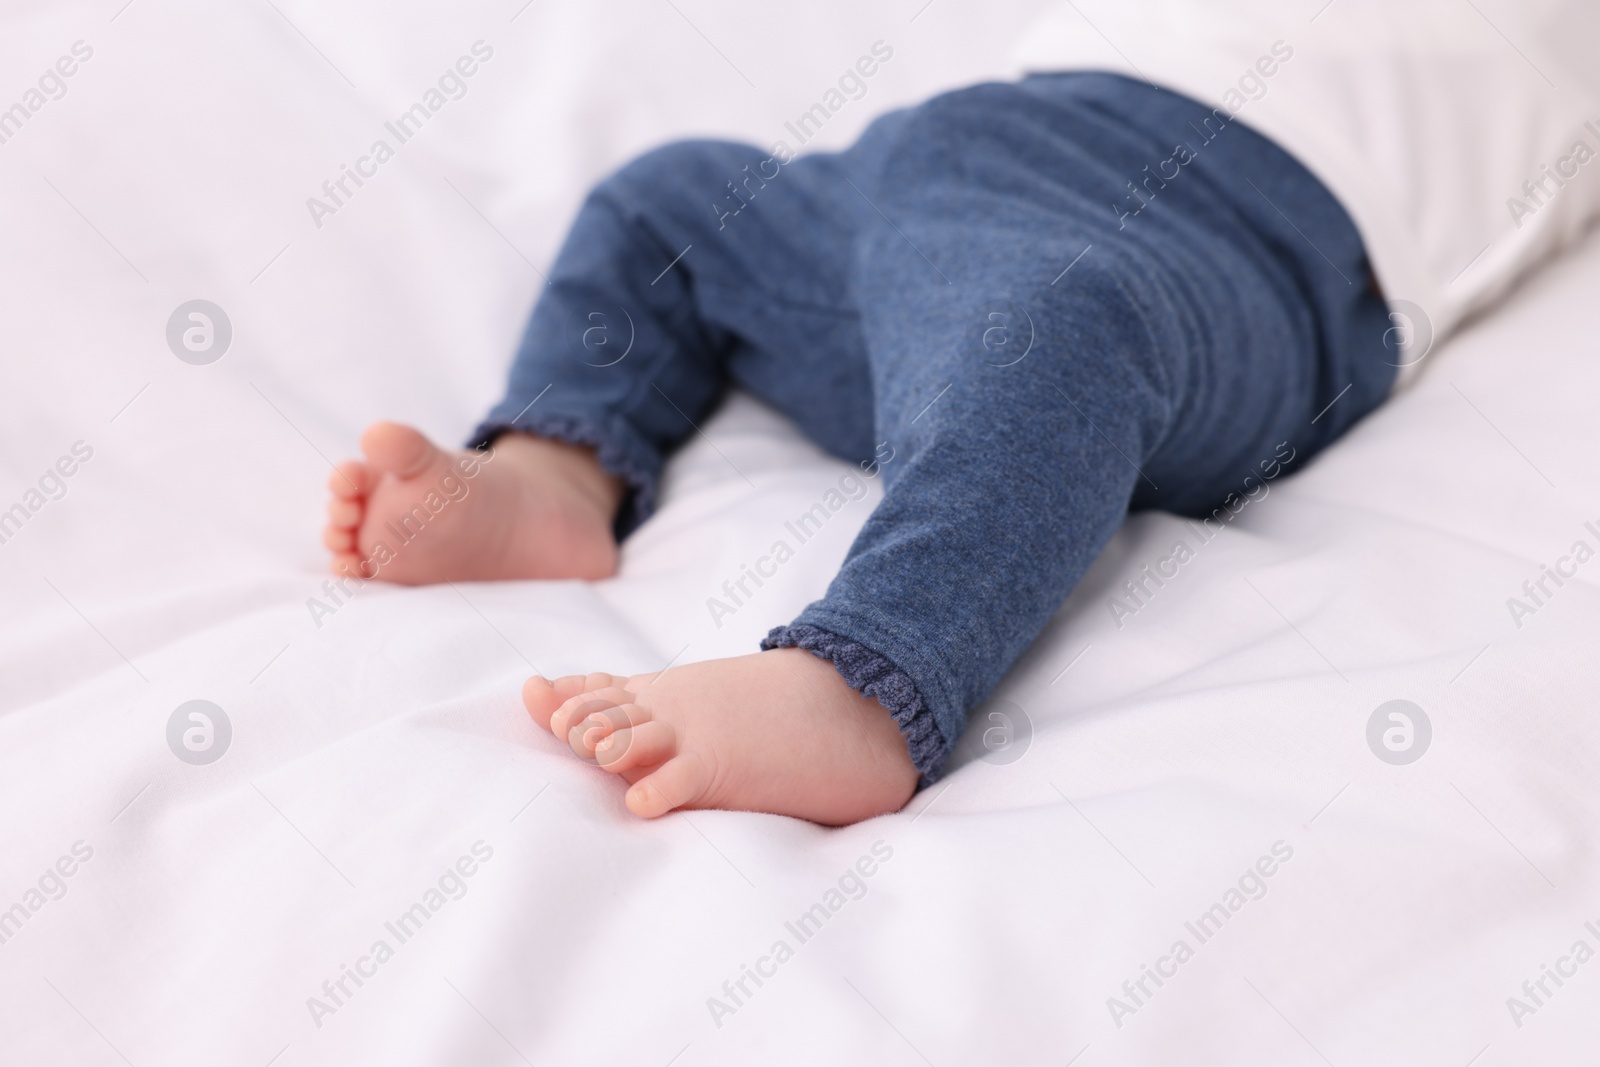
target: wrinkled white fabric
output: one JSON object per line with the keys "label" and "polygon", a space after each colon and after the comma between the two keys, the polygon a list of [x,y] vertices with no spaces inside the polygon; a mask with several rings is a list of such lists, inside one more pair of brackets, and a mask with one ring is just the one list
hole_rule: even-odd
{"label": "wrinkled white fabric", "polygon": [[[0,101],[15,99],[80,38],[95,54],[0,152],[0,508],[39,492],[44,503],[0,548],[0,911],[24,907],[0,947],[0,1064],[82,1065],[806,1064],[1015,1063],[1260,1065],[1468,1063],[1584,1063],[1593,1046],[1593,960],[1515,1023],[1506,1002],[1600,923],[1600,743],[1594,722],[1600,562],[1573,558],[1600,511],[1592,492],[1600,250],[1592,241],[1429,357],[1421,378],[1300,475],[1274,484],[1129,616],[1111,602],[1192,530],[1160,514],[1133,519],[998,694],[1025,714],[981,724],[1028,746],[1009,764],[970,759],[903,814],[835,832],[772,816],[702,812],[645,825],[625,815],[619,788],[530,724],[516,693],[531,671],[638,670],[745,651],[824,589],[866,507],[831,524],[719,630],[704,604],[842,473],[753,402],[735,398],[670,466],[663,510],[627,544],[623,574],[611,582],[374,587],[331,603],[318,536],[328,468],[372,418],[406,418],[453,440],[489,405],[556,241],[592,180],[653,142],[697,132],[773,141],[879,38],[896,56],[824,129],[842,144],[876,112],[997,73],[1031,9],[830,3],[756,11],[732,0],[577,4],[238,4],[137,0],[132,5],[25,3],[0,14]],[[494,58],[319,229],[305,204],[481,38]],[[1412,700],[1432,719],[1432,747],[1409,767],[1382,763],[1367,746],[1368,719],[1392,699]],[[164,335],[174,309],[198,297],[226,309],[234,339],[209,367],[179,362]],[[173,713],[193,699],[222,707],[233,737],[216,763],[182,763],[167,742]],[[1136,1004],[1123,991],[1183,938],[1194,954]],[[1204,944],[1185,929],[1233,891],[1240,906]],[[53,499],[39,483],[79,441],[92,450]],[[1522,589],[1548,566],[1576,574],[1533,605]],[[829,918],[804,942],[786,927],[820,904]]]}

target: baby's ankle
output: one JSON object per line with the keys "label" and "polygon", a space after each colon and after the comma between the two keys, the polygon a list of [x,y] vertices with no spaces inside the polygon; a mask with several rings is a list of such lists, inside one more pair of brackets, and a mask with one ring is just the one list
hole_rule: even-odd
{"label": "baby's ankle", "polygon": [[525,471],[543,473],[554,471],[564,476],[610,520],[614,519],[628,488],[623,480],[607,472],[600,463],[595,449],[512,430],[496,438],[491,447],[496,460]]}

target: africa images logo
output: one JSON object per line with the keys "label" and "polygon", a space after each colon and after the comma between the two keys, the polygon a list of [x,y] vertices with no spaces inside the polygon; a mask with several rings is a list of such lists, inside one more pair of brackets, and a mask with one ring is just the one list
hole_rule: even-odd
{"label": "africa images logo", "polygon": [[221,307],[208,300],[194,299],[180,305],[170,314],[166,327],[166,339],[169,348],[178,359],[191,365],[202,366],[216,362],[227,352],[232,340],[231,320]]}
{"label": "africa images logo", "polygon": [[1366,737],[1369,748],[1383,762],[1397,766],[1407,765],[1420,759],[1430,747],[1432,736],[1431,721],[1423,709],[1411,701],[1397,699],[1386,702],[1375,709],[1369,718],[1366,729]]}
{"label": "africa images logo", "polygon": [[174,710],[167,722],[166,733],[168,747],[179,760],[192,765],[207,765],[220,759],[230,746],[232,735],[231,722],[221,707],[207,700],[195,699],[184,703]]}

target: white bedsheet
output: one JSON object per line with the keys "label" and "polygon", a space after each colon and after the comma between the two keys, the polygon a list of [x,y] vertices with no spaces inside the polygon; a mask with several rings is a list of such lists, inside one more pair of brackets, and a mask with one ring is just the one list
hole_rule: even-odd
{"label": "white bedsheet", "polygon": [[[735,397],[672,464],[664,510],[629,542],[618,580],[365,589],[316,622],[307,599],[326,596],[318,535],[327,467],[374,417],[406,418],[452,440],[491,402],[540,275],[587,183],[649,143],[694,132],[772,141],[878,39],[895,57],[824,129],[823,143],[842,144],[876,111],[1003,68],[1008,39],[1034,10],[906,0],[867,13],[841,2],[760,10],[729,2],[414,5],[117,1],[13,5],[0,22],[0,107],[82,39],[94,53],[1,149],[0,509],[22,501],[61,457],[93,452],[0,550],[0,910],[0,1003],[0,1064],[923,1064],[1592,1064],[1600,1043],[1600,964],[1572,946],[1600,950],[1600,804],[1596,801],[1597,561],[1517,620],[1506,602],[1580,540],[1600,548],[1597,482],[1600,244],[1592,240],[1436,354],[1421,379],[1302,475],[1277,483],[1119,627],[1109,598],[1190,529],[1158,514],[1133,519],[1000,692],[1031,721],[1031,743],[1014,763],[967,762],[899,815],[839,831],[749,814],[695,813],[644,824],[625,815],[618,783],[578,763],[525,718],[516,691],[529,671],[638,670],[743,651],[821,591],[872,501],[854,503],[719,630],[704,601],[843,472],[755,403]],[[494,57],[319,230],[304,203],[480,39]],[[232,347],[208,367],[179,362],[163,335],[174,308],[201,297],[226,309]],[[1425,708],[1433,742],[1418,762],[1392,767],[1368,750],[1367,719],[1393,698]],[[174,709],[201,698],[224,709],[233,737],[214,764],[180,762],[166,740]],[[1276,845],[1259,900],[1227,894]],[[1240,905],[1204,943],[1185,924],[1230,901]],[[806,941],[786,927],[817,903],[838,907]],[[404,940],[388,927],[419,902],[429,917]]]}

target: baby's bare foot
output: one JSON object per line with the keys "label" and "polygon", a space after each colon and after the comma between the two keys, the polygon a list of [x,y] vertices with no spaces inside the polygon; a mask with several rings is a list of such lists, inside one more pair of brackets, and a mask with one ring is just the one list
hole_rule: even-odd
{"label": "baby's bare foot", "polygon": [[623,678],[605,674],[547,679],[531,677],[522,690],[526,707],[539,725],[568,741],[575,753],[630,782],[624,802],[635,815],[652,818],[682,807],[756,811],[793,816],[828,825],[844,825],[900,809],[913,794],[918,777],[901,732],[881,704],[852,690],[827,661],[795,648],[673,667],[664,673]]}
{"label": "baby's bare foot", "polygon": [[366,459],[343,462],[330,480],[329,523],[324,536],[336,572],[409,584],[425,584],[455,580],[602,578],[615,574],[618,552],[611,525],[623,492],[622,482],[604,472],[590,449],[515,433],[499,437],[490,453],[445,451],[411,427],[381,421],[366,429],[360,443]]}

